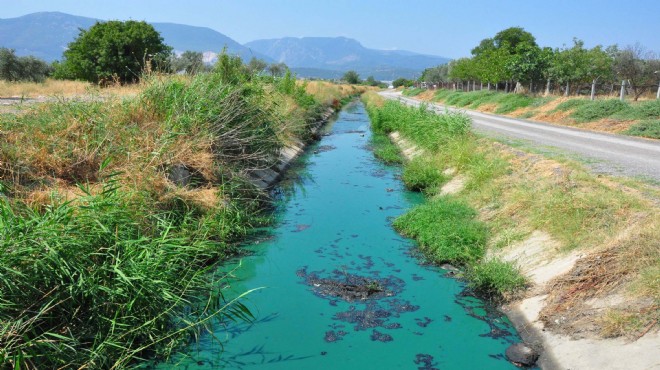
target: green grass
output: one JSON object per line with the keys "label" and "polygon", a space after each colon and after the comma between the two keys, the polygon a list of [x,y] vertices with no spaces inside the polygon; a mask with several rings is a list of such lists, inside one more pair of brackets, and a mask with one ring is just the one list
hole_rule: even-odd
{"label": "green grass", "polygon": [[485,104],[496,104],[495,114],[504,114],[509,113],[518,109],[530,106],[537,107],[546,103],[552,99],[539,97],[533,97],[521,94],[506,93],[484,90],[468,92],[445,90],[440,90],[434,94],[434,101],[441,101],[445,104],[460,107],[468,107],[471,109],[476,109]]}
{"label": "green grass", "polygon": [[[233,79],[217,72],[190,77],[153,78],[138,97],[100,102],[63,102],[41,105],[25,114],[0,117],[0,305],[0,368],[126,368],[145,358],[166,358],[184,343],[197,338],[211,320],[250,319],[250,312],[236,300],[226,302],[221,293],[225,277],[216,274],[217,263],[235,254],[238,246],[254,229],[270,222],[265,210],[269,196],[246,179],[247,171],[276,164],[278,153],[288,141],[308,139],[310,124],[317,121],[320,106],[290,79],[275,79],[246,75]],[[193,184],[180,186],[169,179],[172,167],[184,165],[195,177]]]}
{"label": "green grass", "polygon": [[[251,317],[249,311],[238,302],[225,303],[220,290],[219,279],[210,263],[230,254],[229,240],[215,241],[206,238],[204,223],[191,217],[163,211],[150,214],[145,223],[144,217],[136,214],[142,210],[140,205],[131,203],[113,180],[105,182],[103,191],[97,195],[88,194],[74,203],[54,203],[40,212],[16,202],[0,199],[0,255],[2,299],[0,306],[0,359],[19,368],[91,367],[95,368],[126,367],[137,357],[159,354],[165,357],[196,333],[204,330],[212,316],[222,320]],[[222,217],[228,228],[243,230],[243,224],[232,217]],[[229,209],[241,210],[241,205],[230,205]]]}
{"label": "green grass", "polygon": [[571,99],[558,104],[557,106],[553,111],[553,112],[560,111],[565,112],[571,110],[573,110],[579,107],[589,104],[589,101],[585,99]]}
{"label": "green grass", "polygon": [[421,249],[429,259],[436,263],[449,263],[462,266],[474,263],[480,260],[485,252],[485,245],[487,238],[487,229],[485,225],[476,219],[476,212],[466,204],[443,197],[438,199],[429,201],[414,208],[394,221],[394,227],[401,233],[418,241]]}
{"label": "green grass", "polygon": [[594,121],[614,115],[629,108],[629,104],[616,99],[609,99],[607,100],[602,100],[590,101],[575,108],[575,109],[571,115],[577,122],[587,122]]}
{"label": "green grass", "polygon": [[626,135],[645,137],[649,138],[660,139],[660,120],[646,120],[648,121],[643,121],[634,125],[624,132]]}
{"label": "green grass", "polygon": [[530,97],[526,95],[518,94],[510,93],[512,94],[506,94],[498,99],[497,102],[498,105],[495,111],[496,114],[504,114],[509,113],[518,109],[530,106],[534,102],[534,98]]}
{"label": "green grass", "polygon": [[404,90],[403,90],[402,94],[405,96],[415,96],[427,90],[420,88],[408,88]]}
{"label": "green grass", "polygon": [[388,164],[398,164],[403,163],[403,158],[399,148],[394,144],[391,141],[387,135],[382,133],[374,133],[371,138],[371,143],[372,149],[376,158]]}
{"label": "green grass", "polygon": [[526,281],[516,266],[510,262],[504,262],[496,259],[492,259],[469,267],[466,272],[466,276],[469,282],[468,285],[474,290],[490,296],[503,296],[524,289],[526,285]]}
{"label": "green grass", "polygon": [[447,179],[438,165],[425,156],[418,156],[405,165],[403,173],[402,180],[407,188],[414,191],[420,191],[435,190],[447,181]]}

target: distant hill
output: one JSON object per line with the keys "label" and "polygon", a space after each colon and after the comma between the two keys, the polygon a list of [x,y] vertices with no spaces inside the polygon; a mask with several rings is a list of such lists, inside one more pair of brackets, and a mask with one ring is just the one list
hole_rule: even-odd
{"label": "distant hill", "polygon": [[365,48],[356,40],[343,37],[314,37],[294,38],[288,37],[277,39],[257,40],[244,44],[249,48],[266,55],[276,61],[285,63],[302,76],[306,73],[317,74],[322,71],[327,74],[340,74],[348,70],[355,70],[363,77],[370,75],[383,80],[405,77],[409,78],[418,76],[423,69],[448,62],[449,58],[419,54],[412,52],[400,50],[381,50]]}
{"label": "distant hill", "polygon": [[[18,56],[32,55],[50,62],[62,59],[62,54],[66,49],[68,44],[78,36],[80,27],[85,30],[99,20],[93,18],[81,17],[58,12],[42,12],[25,15],[21,17],[6,19],[0,19],[0,47],[15,49]],[[253,56],[264,60],[271,61],[267,56],[252,51],[223,34],[208,28],[169,23],[151,23],[157,31],[161,33],[165,43],[173,47],[175,51],[182,52],[188,50],[206,52],[206,60],[213,61],[214,56],[226,46],[229,53],[240,55],[246,62]]]}
{"label": "distant hill", "polygon": [[[170,45],[177,53],[189,50],[203,52],[205,61],[210,63],[215,61],[217,55],[225,46],[230,54],[240,55],[246,62],[254,56],[269,62],[284,62],[301,77],[332,78],[340,78],[347,70],[356,70],[363,79],[371,75],[380,80],[392,80],[399,77],[413,78],[419,76],[423,69],[448,62],[447,58],[421,54],[400,50],[379,50],[366,48],[354,39],[339,37],[333,38],[325,37],[286,38],[255,41],[242,45],[225,35],[209,28],[170,23],[151,23],[162,35],[166,44]],[[0,19],[0,47],[7,47],[16,50],[16,55],[23,56],[32,55],[47,61],[61,60],[67,45],[77,37],[80,29],[87,29],[100,20],[57,12],[39,12],[15,18]]]}

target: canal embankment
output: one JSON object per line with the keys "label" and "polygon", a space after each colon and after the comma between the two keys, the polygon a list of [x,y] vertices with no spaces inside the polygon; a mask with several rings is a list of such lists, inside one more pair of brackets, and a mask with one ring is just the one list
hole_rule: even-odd
{"label": "canal embankment", "polygon": [[356,90],[331,85],[321,100],[307,92],[309,85],[299,83],[290,74],[277,78],[250,74],[238,59],[228,57],[221,60],[213,72],[190,76],[145,76],[135,96],[53,101],[26,106],[18,112],[0,115],[0,293],[0,362],[14,368],[125,368],[133,365],[137,359],[166,357],[206,329],[211,321],[247,318],[251,315],[237,300],[223,298],[222,283],[227,276],[216,271],[216,264],[240,253],[240,246],[255,228],[270,224],[271,218],[264,211],[271,199],[264,187],[277,179],[260,179],[256,185],[253,174],[268,169],[283,169],[304,143],[314,140],[316,128],[329,117],[329,107],[337,107]]}
{"label": "canal embankment", "polygon": [[[406,108],[394,102],[385,102],[371,95],[367,99],[376,128],[386,140],[377,139],[376,154],[388,161],[405,163],[403,178],[410,172],[409,187],[423,191],[431,203],[446,198],[445,193],[452,193],[451,201],[463,202],[477,212],[476,218],[487,225],[487,239],[476,263],[458,259],[464,267],[463,276],[470,286],[500,300],[516,324],[519,332],[533,346],[544,347],[539,363],[543,368],[649,368],[655,366],[658,350],[658,300],[660,296],[657,285],[659,229],[658,188],[642,181],[615,179],[591,174],[572,158],[534,149],[521,143],[502,143],[469,133],[447,140],[435,134],[451,124],[440,122],[423,108]],[[423,224],[430,220],[422,211],[416,216],[412,210],[412,226],[400,229],[403,233],[417,238],[424,250],[424,244],[433,245],[434,229],[426,233]],[[427,248],[427,255],[437,263],[448,262],[445,254],[437,255],[437,249]],[[397,157],[397,148],[388,148],[390,140],[402,146],[404,157]],[[454,179],[456,187],[445,188]]]}

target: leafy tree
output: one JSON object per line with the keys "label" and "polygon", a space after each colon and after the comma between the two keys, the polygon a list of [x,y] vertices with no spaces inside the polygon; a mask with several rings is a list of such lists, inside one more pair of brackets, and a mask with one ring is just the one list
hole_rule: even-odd
{"label": "leafy tree", "polygon": [[249,63],[248,64],[248,68],[251,72],[255,74],[259,74],[265,70],[268,66],[268,63],[260,59],[255,58],[257,57],[252,57]]}
{"label": "leafy tree", "polygon": [[270,64],[267,68],[268,72],[274,77],[279,77],[283,76],[286,71],[288,70],[288,67],[283,63],[272,63],[274,64]]}
{"label": "leafy tree", "polygon": [[404,87],[408,87],[413,86],[414,82],[414,81],[403,78],[397,78],[392,82],[392,86],[395,88],[403,86]]}
{"label": "leafy tree", "polygon": [[79,36],[68,45],[68,49],[64,53],[64,60],[60,65],[57,73],[59,77],[85,80],[96,83],[104,79],[116,77],[122,82],[135,82],[139,80],[142,71],[157,67],[167,61],[171,48],[164,44],[161,36],[151,25],[143,21],[109,21],[107,22],[98,22],[88,30],[81,30]]}
{"label": "leafy tree", "polygon": [[0,48],[0,80],[15,81],[43,82],[52,70],[51,66],[44,61],[31,56],[21,57],[16,56],[14,49]]}
{"label": "leafy tree", "polygon": [[348,71],[343,75],[342,80],[350,84],[358,84],[360,83],[360,79],[359,75],[356,71],[352,70],[351,70],[349,71]]}
{"label": "leafy tree", "polygon": [[526,31],[520,27],[512,27],[501,31],[496,34],[492,40],[493,44],[495,48],[508,48],[513,54],[517,48],[519,44],[523,43],[532,46],[537,46],[535,38],[532,34]]}
{"label": "leafy tree", "polygon": [[639,44],[628,46],[622,50],[616,52],[613,63],[615,71],[618,77],[627,81],[633,93],[635,102],[640,96],[651,88],[657,86],[658,76],[660,69],[660,61],[654,53],[648,51]]}
{"label": "leafy tree", "polygon": [[506,61],[505,66],[509,73],[512,79],[519,83],[530,83],[541,78],[542,61],[541,56],[541,50],[535,43],[531,44],[525,41],[517,43],[517,45],[514,51]]}
{"label": "leafy tree", "polygon": [[428,82],[434,84],[440,84],[444,82],[449,82],[449,68],[448,64],[444,64],[438,66],[425,69],[422,74],[419,80]]}
{"label": "leafy tree", "polygon": [[186,51],[179,56],[173,55],[170,63],[171,67],[174,72],[180,72],[182,71],[188,74],[193,75],[207,70],[207,68],[203,61],[203,54],[200,52],[190,51]]}

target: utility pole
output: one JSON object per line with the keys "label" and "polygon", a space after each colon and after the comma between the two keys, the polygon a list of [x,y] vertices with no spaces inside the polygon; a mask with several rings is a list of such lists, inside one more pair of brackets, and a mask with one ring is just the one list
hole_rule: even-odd
{"label": "utility pole", "polygon": [[656,99],[660,99],[660,71],[654,71],[654,74],[658,76],[658,88],[656,96]]}
{"label": "utility pole", "polygon": [[625,89],[625,80],[622,80],[620,94],[620,100],[623,101],[624,101]]}

